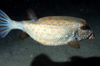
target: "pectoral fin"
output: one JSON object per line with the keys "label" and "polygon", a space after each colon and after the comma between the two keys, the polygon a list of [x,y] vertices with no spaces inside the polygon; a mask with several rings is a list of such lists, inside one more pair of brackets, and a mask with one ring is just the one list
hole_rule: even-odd
{"label": "pectoral fin", "polygon": [[74,48],[78,48],[76,49],[80,48],[80,46],[77,40],[70,40],[72,41],[68,42],[69,45]]}
{"label": "pectoral fin", "polygon": [[20,40],[21,39],[29,37],[29,35],[27,33],[23,32],[19,35]]}

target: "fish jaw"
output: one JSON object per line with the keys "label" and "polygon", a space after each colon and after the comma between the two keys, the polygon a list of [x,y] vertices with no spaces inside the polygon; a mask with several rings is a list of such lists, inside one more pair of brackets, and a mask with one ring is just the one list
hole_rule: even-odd
{"label": "fish jaw", "polygon": [[94,33],[91,33],[89,37],[87,39],[91,40],[95,38],[95,37]]}
{"label": "fish jaw", "polygon": [[[77,34],[76,35],[77,40],[80,41],[88,39],[94,39],[94,36],[93,31],[89,30],[90,31],[83,32],[81,31]],[[80,34],[80,32],[81,32],[81,33]]]}

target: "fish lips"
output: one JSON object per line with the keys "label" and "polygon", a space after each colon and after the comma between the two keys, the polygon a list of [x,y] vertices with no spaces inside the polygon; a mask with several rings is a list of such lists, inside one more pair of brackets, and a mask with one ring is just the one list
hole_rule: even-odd
{"label": "fish lips", "polygon": [[86,38],[90,40],[95,38],[94,32],[93,32]]}

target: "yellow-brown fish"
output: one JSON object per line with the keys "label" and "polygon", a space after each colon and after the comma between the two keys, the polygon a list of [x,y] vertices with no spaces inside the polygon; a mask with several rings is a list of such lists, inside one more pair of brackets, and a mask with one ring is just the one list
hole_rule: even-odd
{"label": "yellow-brown fish", "polygon": [[91,31],[87,24],[85,20],[80,18],[65,16],[52,16],[40,18],[38,20],[34,21],[35,20],[22,21],[18,22],[10,19],[1,9],[0,11],[0,38],[4,38],[9,32],[10,30],[15,29],[19,29],[25,32],[32,38],[42,44],[50,46],[54,46],[68,44],[73,47],[75,48],[79,48],[81,46],[78,43],[78,41],[85,39],[94,39],[94,34],[92,30]]}

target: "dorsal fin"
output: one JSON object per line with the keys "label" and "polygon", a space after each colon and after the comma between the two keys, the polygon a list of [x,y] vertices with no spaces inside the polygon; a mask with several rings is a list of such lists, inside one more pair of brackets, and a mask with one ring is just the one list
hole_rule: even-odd
{"label": "dorsal fin", "polygon": [[[37,20],[37,17],[34,11],[35,10],[29,9],[27,11],[28,14],[28,18],[32,20],[33,22]],[[26,32],[22,32],[19,36],[20,39],[23,39],[29,37],[29,36]]]}
{"label": "dorsal fin", "polygon": [[37,20],[37,17],[34,11],[35,10],[29,9],[27,10],[28,18],[31,19],[35,21]]}

